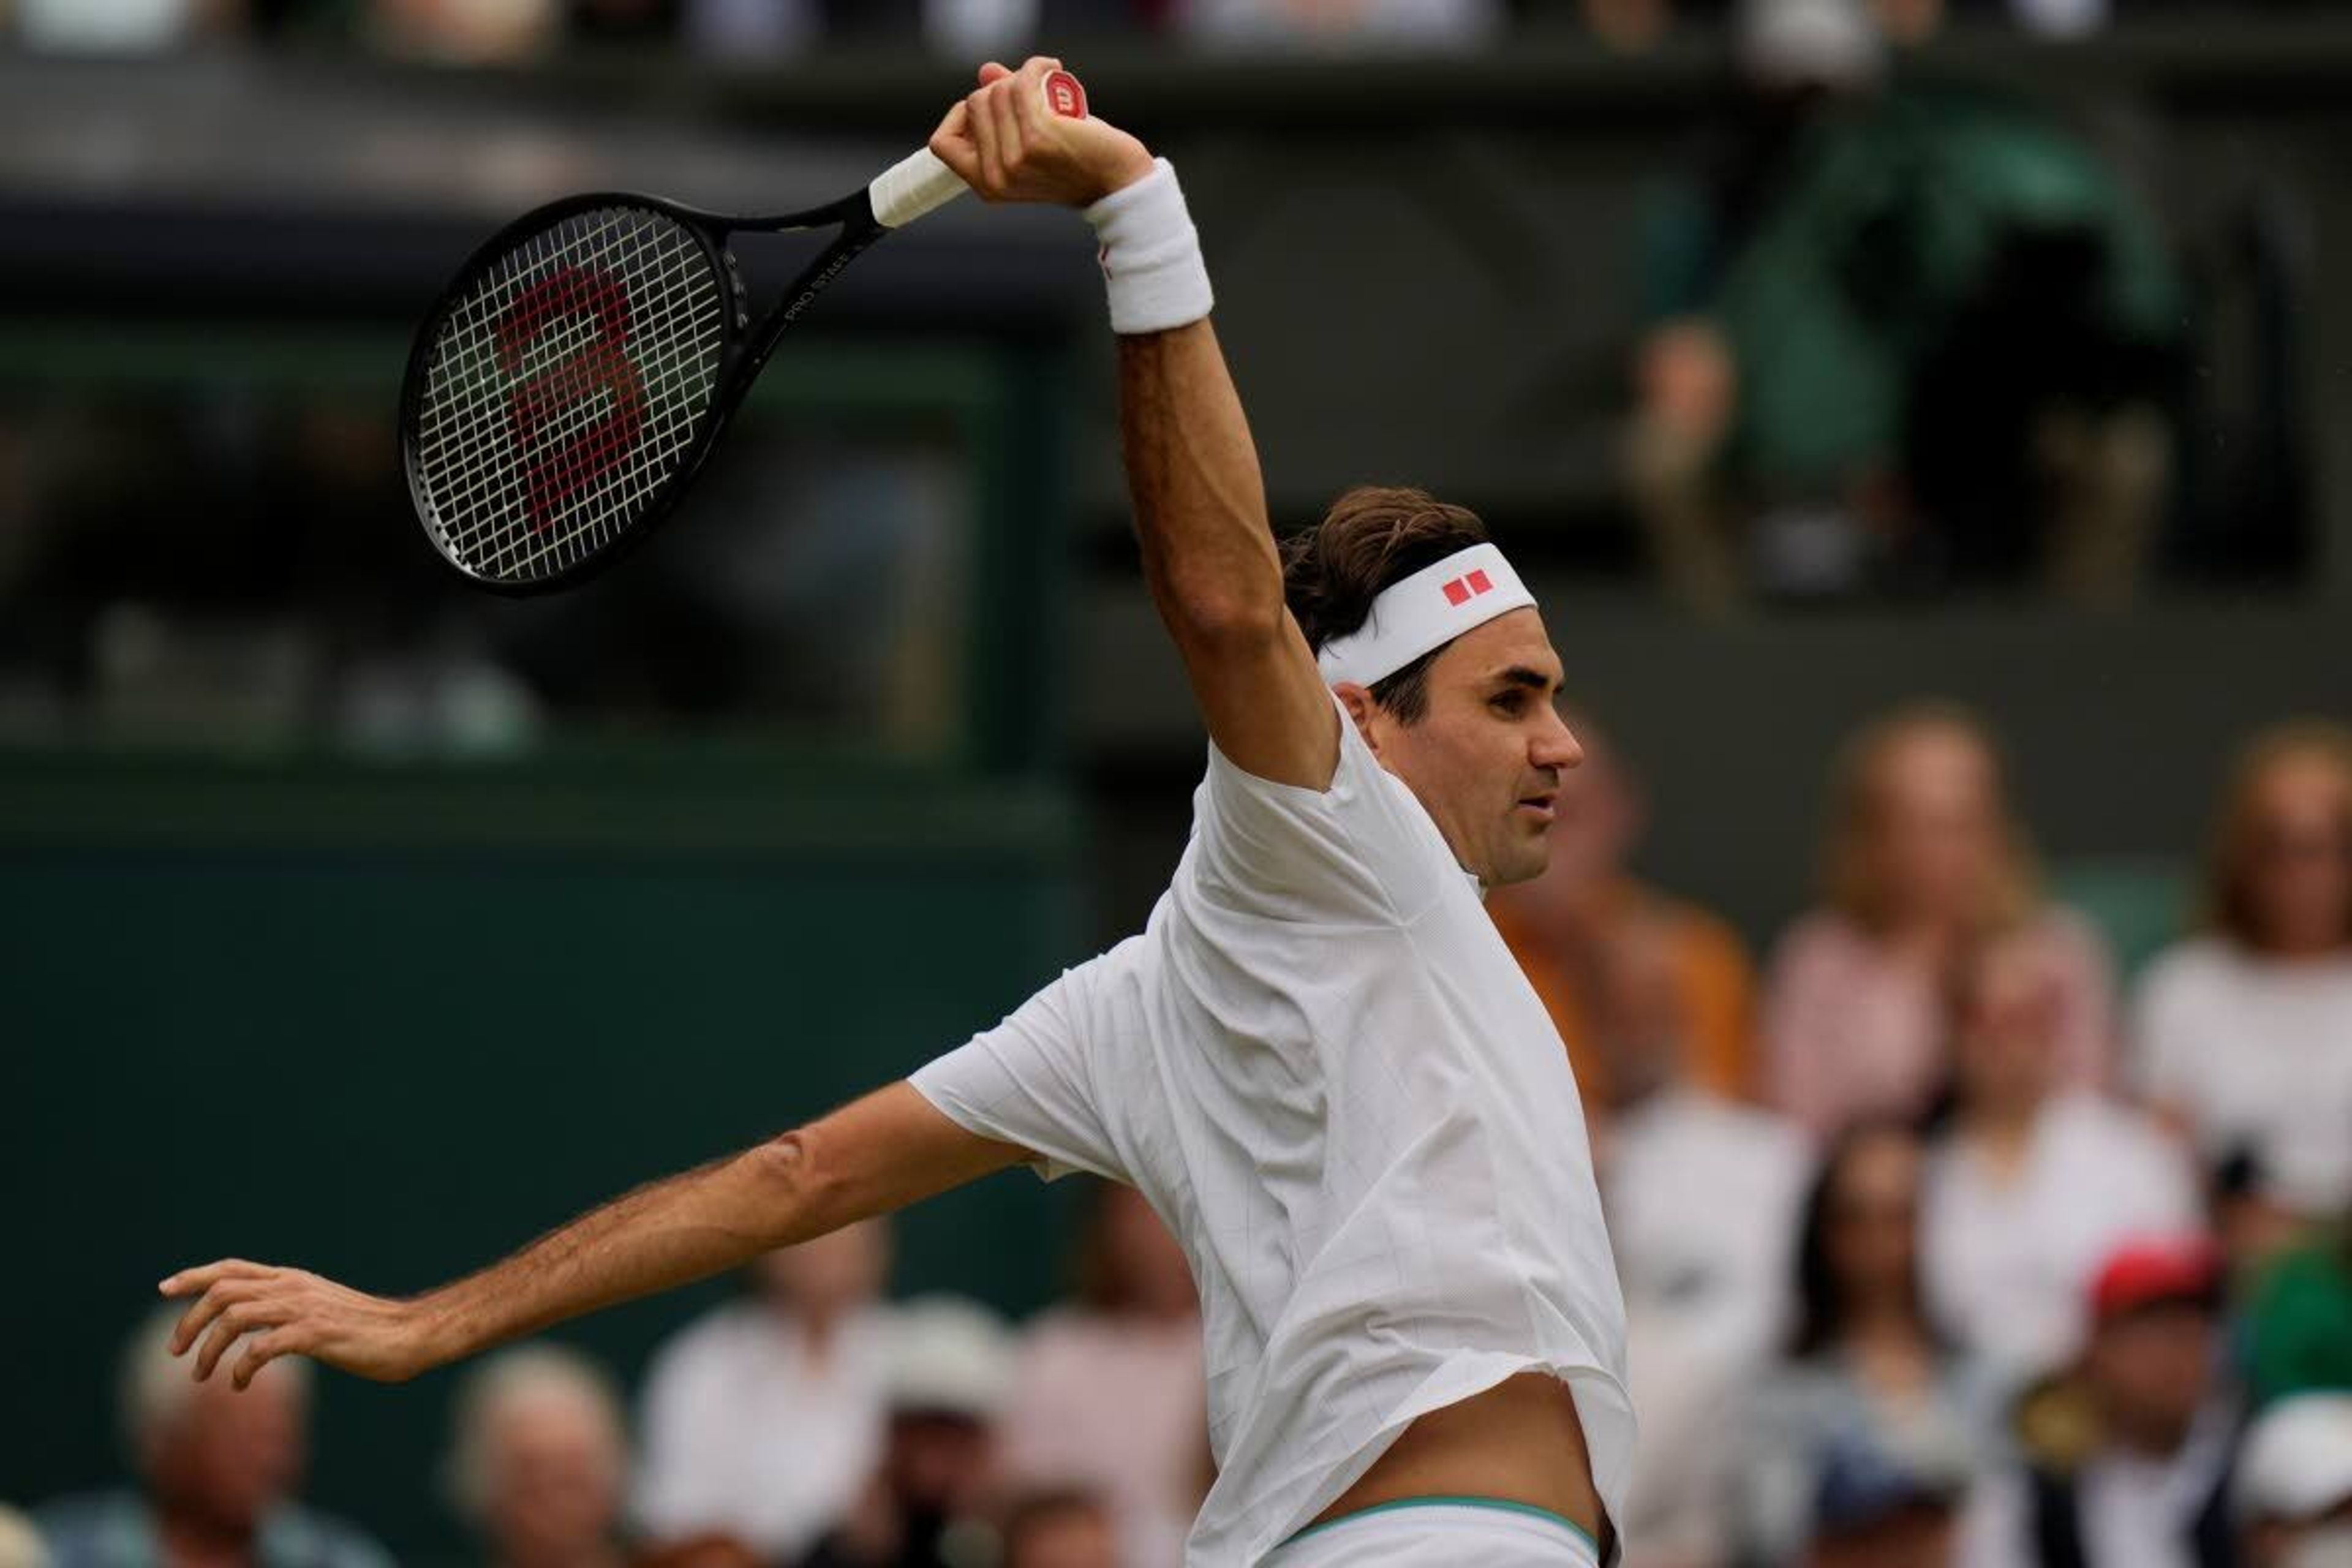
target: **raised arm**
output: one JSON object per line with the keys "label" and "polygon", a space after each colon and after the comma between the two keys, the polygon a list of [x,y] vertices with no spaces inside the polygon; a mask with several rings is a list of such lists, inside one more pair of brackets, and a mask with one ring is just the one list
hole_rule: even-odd
{"label": "raised arm", "polygon": [[[1146,572],[1157,607],[1177,645],[1211,737],[1234,763],[1262,778],[1318,789],[1328,785],[1338,759],[1338,716],[1304,637],[1285,606],[1279,558],[1268,521],[1260,467],[1242,406],[1211,323],[1203,317],[1164,325],[1151,310],[1138,312],[1144,325],[1121,321],[1118,310],[1122,448]],[[1123,265],[1172,276],[1198,260],[1174,180],[1135,138],[1098,120],[1061,119],[1045,111],[1041,81],[1059,62],[1033,58],[1016,74],[994,64],[982,69],[980,89],[949,113],[930,146],[985,198],[1081,205],[1098,229],[1117,299]],[[1180,298],[1187,291],[1175,278],[1165,292]],[[1188,316],[1181,302],[1165,313]]]}
{"label": "raised arm", "polygon": [[809,1125],[717,1162],[634,1191],[565,1225],[488,1269],[421,1296],[403,1299],[370,1295],[298,1269],[227,1259],[181,1272],[161,1282],[164,1297],[194,1298],[172,1340],[174,1354],[199,1344],[194,1373],[207,1378],[243,1337],[232,1376],[241,1389],[268,1360],[298,1353],[379,1381],[401,1381],[568,1318],[720,1273],[769,1250],[815,1237],[866,1216],[893,1210],[1027,1158],[1024,1150],[964,1131],[903,1082],[873,1093]]}

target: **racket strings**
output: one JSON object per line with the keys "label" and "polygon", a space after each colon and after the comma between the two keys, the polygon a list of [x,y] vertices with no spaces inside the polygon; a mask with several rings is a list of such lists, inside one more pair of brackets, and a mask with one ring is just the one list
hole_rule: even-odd
{"label": "racket strings", "polygon": [[491,581],[525,582],[562,571],[611,543],[639,520],[695,440],[714,399],[727,320],[727,290],[702,246],[688,230],[653,210],[615,205],[577,213],[516,244],[446,311],[430,351],[411,445],[411,468],[443,548],[465,569]]}

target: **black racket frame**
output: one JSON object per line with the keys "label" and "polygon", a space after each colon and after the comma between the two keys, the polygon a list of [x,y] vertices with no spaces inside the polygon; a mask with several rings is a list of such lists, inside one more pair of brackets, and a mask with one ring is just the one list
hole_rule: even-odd
{"label": "black racket frame", "polygon": [[[446,563],[478,587],[509,596],[531,596],[579,584],[632,552],[673,516],[783,334],[856,257],[892,230],[877,219],[866,189],[818,207],[773,216],[731,216],[637,192],[604,191],[577,194],[530,210],[500,227],[472,252],[422,321],[408,358],[399,407],[400,461],[421,531]],[[433,351],[449,314],[491,268],[526,238],[583,211],[617,205],[657,212],[694,236],[729,293],[719,364],[710,407],[695,439],[677,456],[647,510],[614,540],[545,576],[518,581],[485,577],[454,555],[431,520],[437,516],[423,489],[414,442]],[[728,238],[738,233],[785,233],[837,225],[843,232],[798,274],[754,330],[750,321],[748,291]]]}

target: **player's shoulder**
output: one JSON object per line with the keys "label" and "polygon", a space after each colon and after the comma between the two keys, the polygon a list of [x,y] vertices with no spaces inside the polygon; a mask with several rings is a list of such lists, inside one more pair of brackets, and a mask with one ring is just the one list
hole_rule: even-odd
{"label": "player's shoulder", "polygon": [[2137,986],[2144,1004],[2182,1002],[2228,985],[2241,969],[2240,958],[2231,943],[2211,935],[2197,935],[2169,944],[2150,960]]}

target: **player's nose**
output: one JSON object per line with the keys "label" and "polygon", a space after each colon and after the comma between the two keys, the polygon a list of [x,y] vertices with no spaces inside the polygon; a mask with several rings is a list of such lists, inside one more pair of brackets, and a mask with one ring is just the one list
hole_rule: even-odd
{"label": "player's nose", "polygon": [[1555,711],[1546,710],[1547,715],[1530,742],[1529,753],[1531,764],[1541,769],[1564,770],[1577,767],[1583,761],[1583,748],[1564,720]]}

